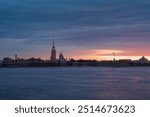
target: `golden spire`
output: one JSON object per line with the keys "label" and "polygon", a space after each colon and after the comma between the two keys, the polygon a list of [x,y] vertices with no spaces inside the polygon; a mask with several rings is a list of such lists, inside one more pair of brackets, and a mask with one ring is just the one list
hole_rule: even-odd
{"label": "golden spire", "polygon": [[55,48],[54,36],[55,36],[53,31],[53,48]]}

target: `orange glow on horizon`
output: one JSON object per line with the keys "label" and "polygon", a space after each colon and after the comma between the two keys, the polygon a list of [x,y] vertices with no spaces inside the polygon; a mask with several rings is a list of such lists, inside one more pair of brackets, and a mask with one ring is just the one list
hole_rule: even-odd
{"label": "orange glow on horizon", "polygon": [[[130,53],[126,51],[118,50],[86,50],[82,51],[78,52],[79,53],[70,57],[73,58],[77,60],[77,59],[92,60],[113,60],[115,58],[116,60],[123,59],[139,60],[142,56],[144,56],[150,60],[150,54],[146,53],[148,54],[144,53],[141,54],[137,53]],[[115,57],[114,55],[113,53],[115,53]]]}
{"label": "orange glow on horizon", "polygon": [[[139,60],[142,56],[144,56],[150,60],[150,54],[146,53],[141,53],[143,54],[137,53],[133,53],[121,50],[115,50],[111,49],[113,50],[87,50],[75,51],[71,53],[64,52],[64,57],[68,59],[71,58],[75,59],[76,60],[82,59],[85,60],[101,60],[99,61],[104,60],[113,60],[114,58],[115,57],[116,60],[123,59]],[[50,59],[50,55],[48,55],[44,53],[42,53],[39,57],[40,58],[45,60],[49,60]],[[59,55],[58,54],[60,53],[57,53],[57,59]],[[37,59],[38,57],[38,55],[36,55]],[[115,54],[115,56],[114,56],[113,51]]]}
{"label": "orange glow on horizon", "polygon": [[[114,60],[114,56],[74,56],[70,58],[74,58],[76,60],[80,59],[87,60],[101,60],[99,61],[104,60],[113,60],[113,58]],[[138,60],[143,56],[118,56],[116,57],[115,58],[116,60],[125,59]],[[150,60],[150,56],[145,56],[146,58]]]}

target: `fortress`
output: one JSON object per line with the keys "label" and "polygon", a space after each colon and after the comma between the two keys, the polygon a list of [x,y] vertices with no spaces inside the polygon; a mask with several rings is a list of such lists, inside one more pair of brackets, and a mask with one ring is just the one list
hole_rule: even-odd
{"label": "fortress", "polygon": [[144,56],[138,60],[132,60],[128,59],[116,60],[115,59],[111,61],[106,61],[88,60],[81,60],[83,59],[76,60],[72,59],[66,60],[64,57],[62,52],[60,52],[59,57],[58,59],[57,56],[57,51],[55,45],[55,36],[53,32],[52,41],[52,47],[50,53],[50,59],[48,60],[43,60],[39,58],[36,58],[32,57],[28,59],[20,58],[19,58],[16,53],[15,58],[16,59],[14,59],[7,57],[0,61],[0,67],[42,67],[59,66],[91,66],[108,67],[132,67],[143,66],[150,67],[150,61],[146,58]]}

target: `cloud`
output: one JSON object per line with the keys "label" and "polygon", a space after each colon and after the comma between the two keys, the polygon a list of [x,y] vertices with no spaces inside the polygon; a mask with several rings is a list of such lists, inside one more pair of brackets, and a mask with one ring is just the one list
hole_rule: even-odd
{"label": "cloud", "polygon": [[[46,48],[46,46],[50,46],[51,40],[51,32],[55,30],[56,36],[56,40],[58,47],[62,49],[67,52],[68,50],[73,51],[76,49],[78,50],[93,49],[105,49],[134,50],[134,48],[137,48],[137,45],[142,43],[142,47],[146,47],[147,49],[150,42],[149,38],[150,36],[149,32],[150,30],[150,17],[149,12],[150,0],[138,0],[134,1],[128,0],[123,1],[117,0],[83,0],[85,1],[77,0],[27,0],[23,1],[17,0],[1,0],[0,3],[0,43],[2,43],[0,49],[5,54],[9,49],[7,51],[8,44],[5,40],[11,40],[15,43],[11,51],[15,52],[20,45],[23,48],[31,48],[31,54],[34,46],[39,52],[41,48],[45,47],[44,52]],[[67,46],[69,49],[65,50]]]}

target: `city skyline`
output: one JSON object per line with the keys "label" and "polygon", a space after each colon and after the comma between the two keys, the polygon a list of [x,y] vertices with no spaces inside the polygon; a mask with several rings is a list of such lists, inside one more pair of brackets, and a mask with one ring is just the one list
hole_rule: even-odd
{"label": "city skyline", "polygon": [[8,56],[12,57],[16,54],[21,57],[29,58],[30,57],[39,57],[43,59],[49,59],[50,55],[51,43],[52,38],[51,32],[55,31],[56,35],[56,45],[58,52],[63,52],[64,56],[76,59],[82,59],[111,60],[114,58],[113,53],[114,51],[116,55],[116,59],[138,59],[144,56],[150,60],[150,38],[150,18],[149,11],[150,1],[146,0],[140,1],[141,0],[134,1],[128,0],[124,1],[116,0],[108,1],[110,0],[87,0],[83,1],[77,0],[28,0],[24,1],[14,0],[15,1],[7,0],[0,0],[0,17],[1,15],[0,24],[0,59]]}

